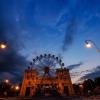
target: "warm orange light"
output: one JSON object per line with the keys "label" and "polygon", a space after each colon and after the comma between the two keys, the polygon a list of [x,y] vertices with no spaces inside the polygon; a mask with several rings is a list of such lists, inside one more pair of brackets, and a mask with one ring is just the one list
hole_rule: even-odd
{"label": "warm orange light", "polygon": [[8,46],[4,44],[0,44],[0,48],[3,49],[4,49]]}
{"label": "warm orange light", "polygon": [[19,90],[21,88],[19,86],[15,86],[15,90]]}
{"label": "warm orange light", "polygon": [[12,90],[14,87],[14,85],[12,85],[11,88]]}
{"label": "warm orange light", "polygon": [[8,83],[9,83],[9,80],[7,79],[3,82]]}
{"label": "warm orange light", "polygon": [[82,90],[83,86],[81,83],[79,86]]}

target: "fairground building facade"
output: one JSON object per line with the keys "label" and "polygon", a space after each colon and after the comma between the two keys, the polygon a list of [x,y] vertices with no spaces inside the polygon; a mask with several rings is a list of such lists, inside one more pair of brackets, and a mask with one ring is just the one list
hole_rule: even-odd
{"label": "fairground building facade", "polygon": [[[68,69],[63,67],[64,65],[64,63],[60,62],[62,61],[57,58],[59,57],[56,57],[53,55],[48,54],[47,56],[46,53],[43,57],[43,55],[40,55],[40,57],[35,57],[37,58],[32,60],[34,61],[30,63],[30,67],[27,67],[29,68],[25,70],[24,74],[21,88],[20,92],[20,96],[50,96],[48,95],[57,96],[71,96],[75,93],[74,92],[70,76],[69,71]],[[56,65],[60,65],[60,67],[58,67]],[[47,63],[43,65],[44,62],[45,62]],[[54,66],[53,64],[54,62],[55,64]],[[42,66],[41,64],[42,62]],[[54,67],[55,65],[56,67]]]}

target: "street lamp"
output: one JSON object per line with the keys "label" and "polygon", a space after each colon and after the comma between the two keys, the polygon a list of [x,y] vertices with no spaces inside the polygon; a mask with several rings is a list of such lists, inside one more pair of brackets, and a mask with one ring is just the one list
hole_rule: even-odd
{"label": "street lamp", "polygon": [[16,85],[12,85],[11,87],[12,95],[14,96],[18,96],[20,90],[20,86],[17,84]]}
{"label": "street lamp", "polygon": [[0,49],[4,49],[7,48],[7,45],[3,43],[0,44]]}
{"label": "street lamp", "polygon": [[9,83],[9,80],[7,79],[3,81],[7,84]]}
{"label": "street lamp", "polygon": [[9,92],[10,86],[10,81],[8,79],[4,79],[6,80],[3,80],[2,85],[2,92],[4,96],[8,96],[10,91]]}
{"label": "street lamp", "polygon": [[15,95],[18,96],[20,88],[19,85],[15,85]]}
{"label": "street lamp", "polygon": [[5,86],[9,86],[10,84],[10,80],[6,79],[4,81],[3,79],[3,83]]}
{"label": "street lamp", "polygon": [[17,84],[15,87],[16,92],[17,90],[18,92],[20,88]]}
{"label": "street lamp", "polygon": [[88,48],[92,48],[94,46],[96,48],[97,52],[100,52],[100,50],[98,46],[96,45],[94,41],[90,40],[85,40],[85,47]]}
{"label": "street lamp", "polygon": [[83,87],[84,89],[83,84],[81,84],[79,85],[81,92],[81,96],[83,93]]}

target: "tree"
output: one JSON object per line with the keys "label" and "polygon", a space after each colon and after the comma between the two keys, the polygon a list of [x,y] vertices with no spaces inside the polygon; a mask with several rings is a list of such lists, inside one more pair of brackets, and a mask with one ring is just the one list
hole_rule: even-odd
{"label": "tree", "polygon": [[96,77],[94,80],[96,86],[100,86],[100,77]]}
{"label": "tree", "polygon": [[73,84],[74,91],[76,95],[79,94],[80,94],[80,88],[78,84]]}
{"label": "tree", "polygon": [[88,94],[92,93],[95,87],[95,84],[93,80],[89,79],[87,81],[86,79],[83,83],[84,90],[83,88],[84,94]]}

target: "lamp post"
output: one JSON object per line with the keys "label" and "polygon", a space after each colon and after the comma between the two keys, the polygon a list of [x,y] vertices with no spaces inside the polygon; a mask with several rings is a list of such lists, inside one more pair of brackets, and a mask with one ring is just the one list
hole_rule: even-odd
{"label": "lamp post", "polygon": [[84,89],[83,84],[81,84],[79,85],[80,89],[81,95],[83,95],[83,87]]}
{"label": "lamp post", "polygon": [[6,79],[4,80],[3,81],[2,88],[2,92],[4,96],[8,96],[9,94],[10,84],[10,80]]}
{"label": "lamp post", "polygon": [[99,52],[100,54],[100,48],[96,45],[94,41],[90,40],[85,40],[85,47],[88,48],[92,48],[94,46],[96,48],[97,52]]}
{"label": "lamp post", "polygon": [[20,86],[17,84],[13,85],[12,85],[10,89],[11,89],[11,95],[14,96],[18,96],[18,95],[20,91]]}
{"label": "lamp post", "polygon": [[20,86],[19,85],[15,85],[14,89],[15,87],[15,94],[17,97],[20,89]]}

